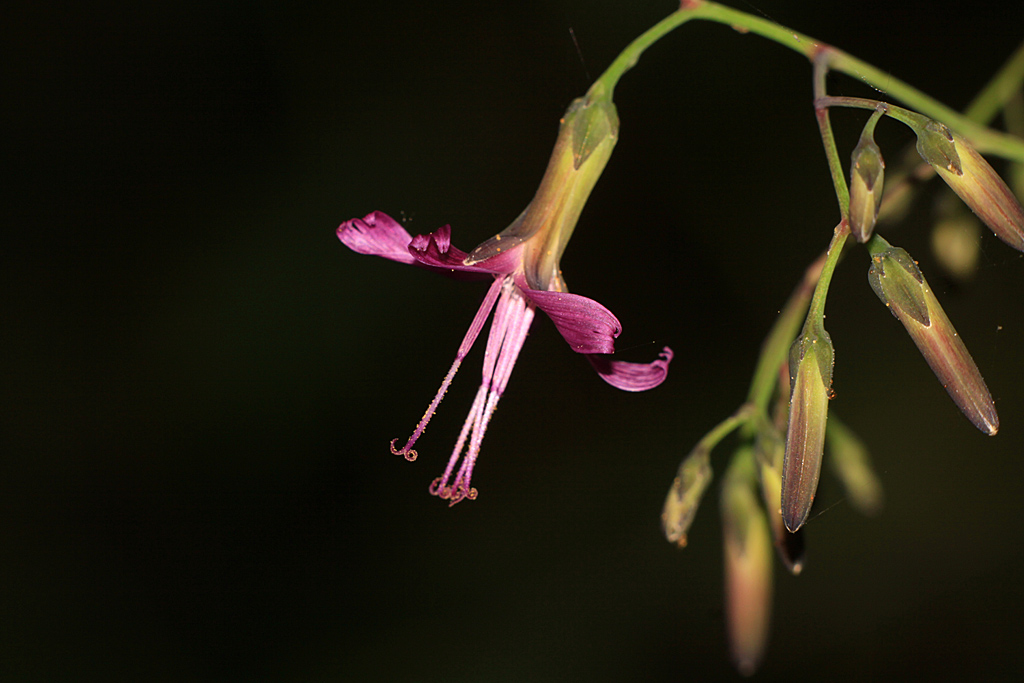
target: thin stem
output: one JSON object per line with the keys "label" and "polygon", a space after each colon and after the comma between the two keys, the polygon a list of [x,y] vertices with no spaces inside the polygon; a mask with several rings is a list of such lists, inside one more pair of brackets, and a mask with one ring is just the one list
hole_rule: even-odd
{"label": "thin stem", "polygon": [[823,326],[824,308],[831,279],[846,240],[850,233],[848,222],[844,219],[835,229],[833,237],[828,249],[824,265],[813,294],[804,328],[805,332],[811,330],[815,326],[819,327]]}
{"label": "thin stem", "polygon": [[[869,64],[823,42],[761,18],[711,2],[691,0],[680,11],[689,11],[691,18],[705,19],[728,25],[740,31],[753,33],[778,43],[805,56],[810,60],[823,59],[829,69],[852,76],[902,102],[911,108],[943,123],[969,140],[977,151],[1024,162],[1024,140],[992,130],[930,97],[912,86]],[[1017,68],[1008,68],[1006,78],[1007,82],[1012,81]]]}
{"label": "thin stem", "polygon": [[826,99],[825,80],[828,68],[825,60],[821,58],[822,53],[814,61],[814,72],[813,76],[815,103],[815,112],[825,150],[843,221],[847,222],[849,215],[849,192],[832,129],[827,105],[823,106],[818,103]]}
{"label": "thin stem", "polygon": [[995,116],[1006,104],[1015,93],[1020,91],[1021,84],[1024,79],[1024,42],[1022,42],[1003,66],[971,103],[964,112],[964,116],[981,124],[985,124],[992,120]]}
{"label": "thin stem", "polygon": [[692,13],[681,7],[680,9],[663,19],[633,41],[621,52],[607,69],[595,82],[591,89],[599,90],[603,88],[609,100],[612,99],[614,89],[621,76],[635,65],[644,51],[654,43],[676,28],[694,17]]}
{"label": "thin stem", "polygon": [[845,107],[876,110],[880,104],[885,107],[882,113],[909,126],[916,131],[929,120],[929,119],[914,111],[876,100],[854,97],[824,97],[816,97],[815,108]]}
{"label": "thin stem", "polygon": [[733,414],[718,424],[703,437],[694,448],[694,452],[700,451],[709,453],[726,437],[738,427],[750,421],[756,412],[751,404],[744,404]]}
{"label": "thin stem", "polygon": [[1019,49],[982,93],[966,114],[961,114],[888,73],[823,42],[760,17],[704,0],[682,0],[680,9],[666,17],[637,38],[624,49],[591,88],[593,94],[603,93],[609,100],[620,77],[635,65],[643,52],[669,32],[691,19],[702,19],[728,25],[741,32],[759,35],[801,54],[813,62],[822,61],[827,68],[847,74],[900,101],[915,110],[943,123],[969,140],[979,152],[1024,162],[1024,139],[987,128],[978,122],[992,117],[990,110],[1008,97],[1007,91],[1024,79],[1024,45]]}
{"label": "thin stem", "polygon": [[822,253],[806,270],[803,279],[791,296],[780,313],[763,344],[747,398],[747,402],[756,406],[760,412],[767,413],[768,405],[779,376],[779,368],[786,359],[790,347],[804,319],[812,294],[819,279],[826,259],[826,254]]}

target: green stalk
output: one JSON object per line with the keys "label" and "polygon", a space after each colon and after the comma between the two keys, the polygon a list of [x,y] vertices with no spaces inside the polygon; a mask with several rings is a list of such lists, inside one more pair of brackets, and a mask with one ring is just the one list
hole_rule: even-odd
{"label": "green stalk", "polygon": [[988,123],[1006,104],[1014,94],[1020,91],[1021,84],[1024,79],[1024,43],[1022,43],[985,87],[975,98],[964,112],[964,116],[981,124]]}
{"label": "green stalk", "polygon": [[988,128],[978,122],[990,118],[1024,77],[1024,45],[1018,50],[965,114],[961,114],[891,75],[828,44],[760,17],[705,0],[682,0],[680,9],[663,19],[627,46],[594,84],[591,89],[594,94],[602,93],[610,100],[620,77],[635,65],[643,52],[665,35],[691,19],[701,19],[724,24],[744,33],[752,33],[768,39],[803,55],[816,64],[820,61],[826,68],[844,73],[888,94],[916,111],[945,124],[965,137],[980,152],[1024,162],[1024,140]]}
{"label": "green stalk", "polygon": [[824,265],[813,294],[804,328],[805,330],[816,329],[823,329],[824,308],[831,279],[846,240],[850,233],[848,224],[844,218],[836,228],[828,249]]}
{"label": "green stalk", "polygon": [[806,270],[803,279],[791,296],[776,320],[763,344],[748,394],[747,402],[756,406],[759,413],[766,414],[771,397],[779,376],[779,368],[787,358],[792,343],[804,320],[812,294],[818,281],[827,256],[823,253]]}
{"label": "green stalk", "polygon": [[831,126],[828,107],[818,105],[821,100],[826,99],[825,80],[828,70],[825,60],[817,57],[814,62],[814,80],[815,112],[824,146],[843,221],[847,222],[849,215],[849,191]]}
{"label": "green stalk", "polygon": [[[889,95],[924,115],[942,122],[968,139],[978,151],[1024,162],[1024,140],[992,130],[978,123],[973,116],[978,113],[962,114],[932,98],[905,82],[828,44],[761,18],[711,2],[700,0],[684,0],[682,12],[689,11],[692,18],[704,19],[728,25],[740,31],[754,33],[802,54],[812,61],[823,59],[827,67],[858,79],[878,90],[883,90]],[[1001,73],[1003,77],[985,99],[999,100],[1003,89],[1024,78],[1024,65],[1017,66],[1017,59],[1024,59],[1015,55]],[[994,105],[983,101],[978,108],[990,108]]]}

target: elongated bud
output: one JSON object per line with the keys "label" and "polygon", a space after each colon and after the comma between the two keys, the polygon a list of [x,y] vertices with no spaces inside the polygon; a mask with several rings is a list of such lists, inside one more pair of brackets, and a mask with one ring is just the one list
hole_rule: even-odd
{"label": "elongated bud", "polygon": [[802,526],[808,517],[817,488],[823,451],[834,356],[834,350],[828,334],[821,328],[816,331],[807,331],[792,344],[790,355],[791,391],[789,420],[781,483],[781,503],[783,520],[788,530],[794,532]]}
{"label": "elongated bud", "polygon": [[802,571],[804,562],[804,544],[803,531],[799,530],[795,533],[791,533],[785,528],[781,511],[781,470],[783,461],[784,445],[780,435],[758,437],[755,447],[757,454],[762,495],[774,542],[774,547],[779,558],[790,572],[796,576]]}
{"label": "elongated bud", "polygon": [[709,460],[711,450],[699,444],[682,462],[664,503],[662,515],[663,530],[669,542],[685,548],[687,541],[687,533],[695,515],[702,497],[712,479],[713,475]]}
{"label": "elongated bud", "polygon": [[916,131],[918,135],[917,147],[922,156],[954,191],[999,238],[1015,249],[1024,251],[1024,210],[1007,185],[982,156],[962,137],[936,121],[931,121]]}
{"label": "elongated bud", "polygon": [[956,404],[978,429],[992,436],[998,431],[998,416],[986,385],[977,367],[916,264],[904,249],[889,247],[872,255],[872,263],[868,276],[872,289],[906,329],[929,365]]}
{"label": "elongated bud", "polygon": [[731,654],[736,667],[741,674],[748,676],[755,672],[764,655],[770,624],[772,593],[772,545],[769,525],[754,489],[753,457],[741,451],[735,457],[723,484],[721,503],[726,581],[726,612]]}
{"label": "elongated bud", "polygon": [[852,154],[851,165],[850,200],[850,230],[854,238],[863,243],[869,239],[876,223],[882,199],[885,164],[880,150],[873,137],[874,128],[882,112],[876,111],[866,125],[859,141]]}
{"label": "elongated bud", "polygon": [[826,437],[829,449],[829,459],[833,469],[843,484],[849,501],[863,514],[874,515],[882,508],[883,496],[881,484],[871,465],[869,454],[863,443],[847,426],[833,416],[828,422]]}

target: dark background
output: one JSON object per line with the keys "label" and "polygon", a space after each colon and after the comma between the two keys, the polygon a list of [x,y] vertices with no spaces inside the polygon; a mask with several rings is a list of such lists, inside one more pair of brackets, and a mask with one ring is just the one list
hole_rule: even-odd
{"label": "dark background", "polygon": [[[481,497],[450,510],[425,489],[442,470],[479,380],[480,350],[469,359],[410,463],[387,453],[388,440],[406,437],[434,393],[483,294],[484,288],[349,252],[333,236],[339,222],[378,209],[403,218],[413,234],[452,223],[455,243],[466,250],[505,227],[529,201],[542,175],[563,110],[631,39],[674,9],[670,0],[549,2],[328,4],[160,2],[65,6],[39,3],[8,10],[2,30],[4,201],[0,402],[0,675],[6,680],[678,681],[734,678],[724,638],[720,535],[715,488],[705,500],[685,551],[668,546],[659,529],[660,505],[682,455],[743,399],[761,339],[805,266],[827,243],[838,215],[810,103],[810,68],[802,56],[715,24],[689,23],[652,48],[616,90],[622,137],[562,263],[571,289],[607,304],[621,319],[620,358],[648,361],[664,343],[677,352],[667,383],[643,395],[607,387],[539,315],[488,435],[474,480]],[[774,626],[762,680],[1001,679],[1017,669],[1022,632],[1024,439],[1024,259],[985,232],[977,277],[961,286],[942,277],[927,246],[932,204],[943,188],[931,187],[905,226],[885,233],[917,258],[986,377],[1003,421],[998,437],[984,437],[959,414],[905,335],[867,286],[864,251],[852,249],[834,279],[827,323],[837,350],[834,409],[868,442],[886,490],[887,508],[874,520],[857,515],[826,468],[808,533],[809,557],[803,576],[777,575]],[[766,2],[745,8],[837,45],[956,107],[963,107],[1024,36],[1024,9],[907,3]],[[834,117],[845,157],[866,116],[842,111]],[[896,123],[882,122],[878,135],[893,159],[909,137]],[[870,91],[836,75],[832,93],[862,95]]]}

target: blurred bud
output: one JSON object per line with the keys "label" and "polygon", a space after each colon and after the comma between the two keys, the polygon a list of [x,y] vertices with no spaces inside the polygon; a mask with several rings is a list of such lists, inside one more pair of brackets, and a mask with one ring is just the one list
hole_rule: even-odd
{"label": "blurred bud", "polygon": [[753,458],[741,451],[735,457],[723,485],[721,502],[722,522],[724,539],[726,614],[731,653],[735,666],[742,675],[748,676],[754,673],[761,662],[766,646],[770,623],[772,592],[772,543],[768,522],[754,490]]}
{"label": "blurred bud", "polygon": [[791,391],[788,429],[781,478],[781,504],[783,520],[787,529],[793,533],[802,526],[807,518],[815,495],[820,472],[834,359],[834,350],[828,334],[820,328],[816,331],[806,331],[791,347],[789,363],[791,378]]}
{"label": "blurred bud", "polygon": [[850,502],[863,514],[874,515],[881,509],[883,498],[882,486],[871,465],[868,452],[862,441],[844,424],[833,416],[830,420],[826,432],[826,436],[829,448],[830,463],[843,484]]}
{"label": "blurred bud", "polygon": [[999,426],[998,416],[984,380],[962,341],[935,297],[916,264],[904,250],[890,246],[883,251],[873,254],[868,277],[872,288],[893,314],[904,326],[928,363],[955,403],[977,428],[990,435],[995,435]]}
{"label": "blurred bud", "polygon": [[786,530],[781,513],[781,472],[784,450],[784,443],[778,434],[760,435],[756,442],[757,459],[759,470],[762,494],[778,557],[792,574],[797,575],[802,571],[804,560],[804,542],[802,529],[793,534]]}
{"label": "blurred bud", "polygon": [[869,239],[874,229],[882,199],[885,165],[880,150],[873,137],[874,126],[882,112],[876,112],[868,122],[863,131],[860,139],[852,154],[851,165],[850,200],[850,227],[852,236],[863,244]]}
{"label": "blurred bud", "polygon": [[931,233],[931,247],[937,262],[949,276],[960,281],[969,280],[975,272],[980,252],[980,222],[964,209],[960,211],[952,211],[936,223]]}
{"label": "blurred bud", "polygon": [[918,131],[918,150],[926,161],[933,166],[940,176],[997,236],[1013,248],[1024,251],[1024,210],[1006,184],[988,163],[966,140],[935,121],[931,121]]}
{"label": "blurred bud", "polygon": [[662,514],[663,529],[669,542],[685,548],[687,541],[687,532],[693,520],[702,497],[711,481],[713,474],[709,461],[710,450],[699,443],[696,448],[682,461],[665,501]]}
{"label": "blurred bud", "polygon": [[1011,165],[1010,174],[1011,183],[1015,194],[1019,201],[1024,201],[1024,163],[1015,163]]}

